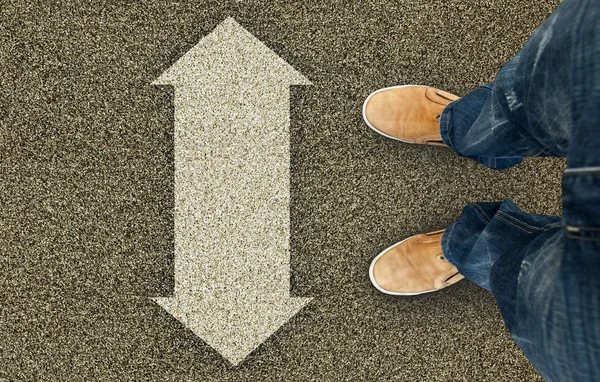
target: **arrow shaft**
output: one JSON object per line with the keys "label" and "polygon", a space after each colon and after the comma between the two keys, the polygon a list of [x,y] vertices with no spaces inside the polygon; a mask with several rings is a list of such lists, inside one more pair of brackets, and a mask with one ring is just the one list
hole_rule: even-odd
{"label": "arrow shaft", "polygon": [[249,86],[213,87],[209,90],[198,88],[175,88],[175,272],[176,290],[193,291],[218,285],[224,288],[246,289],[256,294],[289,291],[289,88],[282,86],[272,89],[253,88]]}

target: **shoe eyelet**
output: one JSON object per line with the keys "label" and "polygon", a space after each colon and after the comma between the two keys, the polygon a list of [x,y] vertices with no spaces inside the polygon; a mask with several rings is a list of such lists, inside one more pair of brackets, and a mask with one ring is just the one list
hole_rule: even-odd
{"label": "shoe eyelet", "polygon": [[437,114],[435,118],[437,119],[440,119],[441,115],[442,114],[438,114],[438,116]]}

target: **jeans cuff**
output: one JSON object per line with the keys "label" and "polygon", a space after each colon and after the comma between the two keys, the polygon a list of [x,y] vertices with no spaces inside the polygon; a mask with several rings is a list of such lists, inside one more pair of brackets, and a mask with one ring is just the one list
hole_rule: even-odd
{"label": "jeans cuff", "polygon": [[458,155],[462,157],[466,157],[472,159],[481,164],[487,167],[498,170],[502,170],[516,165],[523,161],[523,158],[498,158],[479,156],[464,155],[455,148],[452,142],[451,135],[453,128],[453,109],[456,103],[464,99],[464,97],[451,102],[445,107],[440,116],[439,127],[442,141]]}
{"label": "jeans cuff", "polygon": [[440,134],[443,142],[449,147],[456,151],[453,146],[449,134],[452,127],[451,122],[452,124],[452,109],[454,105],[459,99],[451,102],[444,108],[441,114],[439,122]]}
{"label": "jeans cuff", "polygon": [[452,255],[450,249],[449,250],[450,242],[454,228],[458,220],[457,220],[450,225],[449,225],[443,233],[442,236],[441,241],[442,253],[446,259],[447,260],[454,266],[456,266],[456,265],[452,263],[452,258],[451,260]]}

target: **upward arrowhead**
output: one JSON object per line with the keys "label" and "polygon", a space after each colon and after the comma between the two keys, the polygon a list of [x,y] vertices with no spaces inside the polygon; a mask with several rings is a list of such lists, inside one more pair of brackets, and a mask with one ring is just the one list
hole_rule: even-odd
{"label": "upward arrowhead", "polygon": [[310,81],[236,22],[233,18],[229,17],[214,29],[209,35],[205,37],[151,84],[158,85],[178,85],[192,87],[214,86],[219,84],[233,86],[242,84],[246,86],[261,87],[267,84],[286,82],[287,84],[310,85]]}
{"label": "upward arrowhead", "polygon": [[291,297],[284,294],[268,295],[256,297],[227,294],[202,293],[196,294],[177,295],[170,297],[152,298],[156,302],[208,344],[235,365],[239,364],[243,359],[309,302],[313,298]]}

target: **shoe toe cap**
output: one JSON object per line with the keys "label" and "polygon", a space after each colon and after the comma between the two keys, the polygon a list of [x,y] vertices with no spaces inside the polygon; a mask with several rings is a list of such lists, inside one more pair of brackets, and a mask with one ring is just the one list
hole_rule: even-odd
{"label": "shoe toe cap", "polygon": [[400,259],[395,254],[393,250],[388,250],[376,259],[374,261],[372,269],[372,281],[375,286],[386,291],[396,293],[401,292],[405,289],[405,285],[406,278],[404,277],[405,269],[401,263]]}
{"label": "shoe toe cap", "polygon": [[380,91],[371,95],[366,101],[364,107],[364,119],[370,127],[387,136],[395,137],[396,133],[396,121],[389,117],[395,115],[395,111],[391,107],[394,103],[389,91]]}

